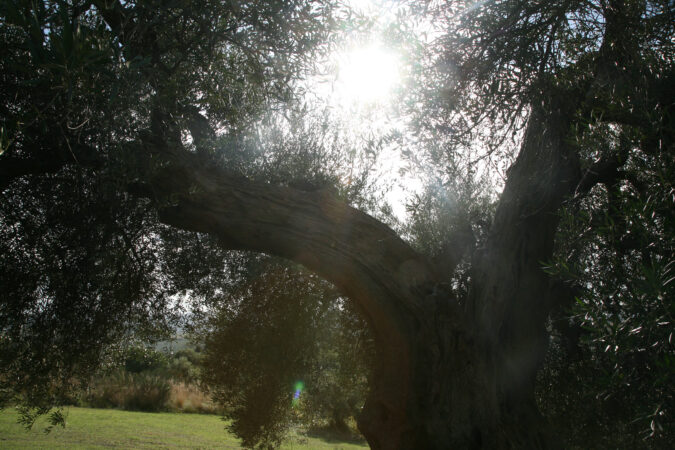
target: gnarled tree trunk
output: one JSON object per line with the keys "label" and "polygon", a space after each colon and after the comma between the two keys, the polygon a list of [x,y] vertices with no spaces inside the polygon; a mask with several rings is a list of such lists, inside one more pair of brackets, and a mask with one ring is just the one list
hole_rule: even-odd
{"label": "gnarled tree trunk", "polygon": [[[373,448],[445,448],[449,444],[478,446],[495,439],[493,431],[497,425],[496,398],[486,359],[489,352],[450,292],[443,289],[432,265],[393,233],[388,227],[337,200],[328,191],[304,192],[286,188],[255,184],[243,179],[235,179],[192,167],[181,178],[193,180],[192,194],[180,198],[177,204],[159,209],[160,219],[166,224],[218,236],[224,247],[261,251],[292,259],[319,273],[356,302],[371,328],[376,342],[378,357],[369,395],[358,425]],[[156,178],[154,186],[159,191],[175,188],[174,175],[165,182]]]}
{"label": "gnarled tree trunk", "polygon": [[[134,189],[155,199],[161,221],[174,227],[217,235],[223,247],[270,253],[299,262],[329,280],[356,303],[371,328],[377,347],[377,359],[368,397],[357,425],[374,449],[439,448],[539,448],[547,446],[543,423],[534,401],[534,379],[546,347],[545,323],[550,309],[547,299],[548,280],[540,265],[551,256],[558,210],[566,195],[571,194],[580,179],[575,150],[565,138],[575,106],[551,102],[533,108],[521,151],[510,172],[487,243],[474,257],[470,297],[459,303],[444,285],[433,264],[410,247],[385,225],[340,201],[329,191],[308,192],[248,180],[204,165],[197,154],[186,152],[161,120],[154,120],[152,130],[136,144],[139,155],[158,155],[168,162],[159,169],[148,170],[148,179]],[[0,185],[43,166],[28,167],[5,176],[2,168],[12,161],[2,160]]]}
{"label": "gnarled tree trunk", "polygon": [[567,138],[576,104],[565,104],[563,95],[559,95],[554,99],[533,108],[518,158],[510,169],[485,248],[476,254],[472,269],[473,286],[469,303],[475,321],[493,354],[491,371],[494,375],[499,406],[499,415],[504,438],[515,448],[547,448],[546,426],[536,406],[534,395],[536,373],[542,362],[547,348],[548,336],[545,327],[552,306],[549,300],[549,279],[541,266],[552,258],[554,239],[559,220],[558,212],[564,200],[573,193],[580,179],[580,173],[577,152]]}
{"label": "gnarled tree trunk", "polygon": [[153,191],[173,200],[171,205],[159,207],[160,219],[166,224],[217,236],[225,248],[261,251],[294,260],[319,273],[355,301],[374,332],[378,355],[370,392],[358,424],[373,449],[546,447],[546,438],[534,399],[534,379],[546,347],[545,323],[549,310],[547,299],[548,281],[540,264],[551,256],[559,206],[579,180],[576,155],[565,139],[570,116],[566,105],[551,104],[533,110],[519,157],[510,172],[486,247],[475,257],[468,311],[461,307],[449,289],[445,289],[432,264],[406,244],[387,226],[337,200],[329,191],[304,192],[289,188],[256,183],[203,168],[188,154],[168,172],[152,178]]}

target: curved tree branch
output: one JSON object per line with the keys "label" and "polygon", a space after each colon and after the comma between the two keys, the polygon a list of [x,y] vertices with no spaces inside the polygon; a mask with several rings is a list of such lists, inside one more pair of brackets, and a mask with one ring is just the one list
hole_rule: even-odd
{"label": "curved tree branch", "polygon": [[42,174],[54,172],[63,166],[63,161],[54,161],[32,158],[0,157],[0,192],[7,188],[12,181],[25,175],[38,174]]}
{"label": "curved tree branch", "polygon": [[[154,177],[151,183],[157,198],[168,198],[170,203],[158,207],[159,217],[163,223],[187,230],[208,233],[217,237],[224,248],[249,250],[277,255],[302,264],[325,278],[353,300],[369,324],[376,342],[377,354],[369,395],[360,426],[370,437],[386,435],[391,436],[392,443],[382,445],[394,448],[410,423],[408,417],[410,405],[415,405],[415,384],[421,381],[414,369],[420,356],[413,336],[430,327],[429,306],[426,301],[439,279],[431,263],[402,240],[386,225],[340,201],[329,190],[307,191],[255,182],[228,174],[222,170],[204,169],[195,164],[182,163],[179,167]],[[186,154],[185,159],[196,159],[198,155]],[[454,322],[464,323],[461,318],[454,316]]]}
{"label": "curved tree branch", "polygon": [[[274,254],[300,263],[315,271],[333,283],[343,292],[357,301],[376,331],[394,317],[400,325],[406,322],[405,314],[418,312],[422,307],[419,303],[420,289],[426,289],[440,280],[431,263],[402,240],[386,225],[342,202],[327,190],[308,192],[291,188],[254,182],[219,170],[202,168],[195,164],[181,163],[179,173],[168,171],[153,178],[152,186],[159,195],[171,199],[171,204],[158,208],[161,222],[188,230],[207,233],[217,236],[225,248],[243,249]],[[187,160],[192,155],[183,154]]]}

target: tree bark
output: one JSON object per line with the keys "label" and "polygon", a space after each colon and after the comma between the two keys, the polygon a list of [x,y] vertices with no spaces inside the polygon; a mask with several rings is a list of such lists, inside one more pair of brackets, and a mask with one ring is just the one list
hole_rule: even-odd
{"label": "tree bark", "polygon": [[[372,330],[378,351],[369,394],[357,425],[373,449],[500,448],[543,448],[548,444],[534,399],[534,379],[546,347],[545,323],[550,309],[546,297],[549,282],[540,264],[550,258],[557,221],[556,211],[580,179],[574,148],[565,140],[573,107],[551,103],[534,108],[519,156],[511,171],[486,245],[475,258],[468,312],[462,308],[442,281],[433,264],[414,250],[385,225],[339,200],[328,189],[310,192],[248,180],[219,169],[205,167],[198,155],[185,152],[178,141],[165,139],[173,133],[156,129],[137,144],[136,154],[149,156],[141,165],[147,169],[147,179],[139,192],[154,197],[160,220],[168,225],[217,236],[224,248],[264,252],[291,259],[320,274],[355,301]],[[152,123],[161,128],[160,119]],[[166,161],[160,165],[152,158]]]}
{"label": "tree bark", "polygon": [[534,393],[536,373],[542,362],[547,348],[548,336],[545,326],[552,306],[549,300],[549,278],[543,269],[543,264],[552,258],[554,239],[559,219],[558,212],[565,199],[573,193],[581,177],[576,149],[567,138],[576,105],[563,101],[567,96],[558,95],[539,105],[533,106],[519,156],[510,170],[485,247],[476,256],[473,266],[473,283],[470,301],[471,312],[493,355],[492,366],[489,372],[494,374],[500,413],[501,427],[514,448],[547,448],[546,426],[535,403]]}
{"label": "tree bark", "polygon": [[487,351],[449,289],[444,289],[433,265],[402,240],[387,226],[340,201],[329,190],[308,192],[251,181],[200,167],[195,157],[192,162],[182,161],[172,169],[153,177],[151,185],[157,197],[169,199],[171,203],[158,207],[160,220],[166,224],[188,230],[216,235],[224,247],[269,253],[299,262],[330,281],[346,295],[353,299],[371,327],[376,344],[378,358],[371,381],[370,392],[357,425],[373,448],[446,448],[451,443],[455,446],[477,448],[496,441],[493,432],[497,423],[495,390],[490,386],[485,356]]}
{"label": "tree bark", "polygon": [[254,182],[200,167],[198,162],[182,161],[173,169],[152,178],[153,190],[172,202],[159,208],[159,219],[166,224],[217,236],[225,248],[265,252],[297,261],[332,282],[356,303],[372,329],[378,353],[371,389],[358,424],[372,448],[542,448],[548,445],[534,398],[534,379],[546,348],[546,332],[548,280],[540,265],[552,255],[553,240],[558,221],[556,211],[580,178],[574,149],[565,141],[570,112],[566,105],[550,104],[533,110],[518,159],[511,170],[487,244],[476,259],[469,315],[461,308],[449,289],[444,287],[432,264],[383,224],[336,199],[329,191],[306,191]]}

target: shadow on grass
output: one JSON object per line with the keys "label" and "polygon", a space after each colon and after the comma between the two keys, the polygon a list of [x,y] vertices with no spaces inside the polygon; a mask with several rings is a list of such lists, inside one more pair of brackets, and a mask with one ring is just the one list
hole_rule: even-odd
{"label": "shadow on grass", "polygon": [[313,427],[307,430],[306,435],[309,437],[320,439],[330,443],[342,443],[346,442],[348,443],[365,445],[366,441],[362,435],[355,430],[349,428],[345,429],[338,429],[331,427]]}

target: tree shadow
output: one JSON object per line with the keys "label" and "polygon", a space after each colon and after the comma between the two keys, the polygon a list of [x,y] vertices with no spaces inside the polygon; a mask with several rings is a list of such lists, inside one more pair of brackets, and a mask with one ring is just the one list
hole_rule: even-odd
{"label": "tree shadow", "polygon": [[366,440],[357,430],[347,427],[343,429],[327,426],[321,427],[312,427],[308,429],[306,433],[308,437],[320,439],[329,443],[347,442],[353,444],[366,444]]}

